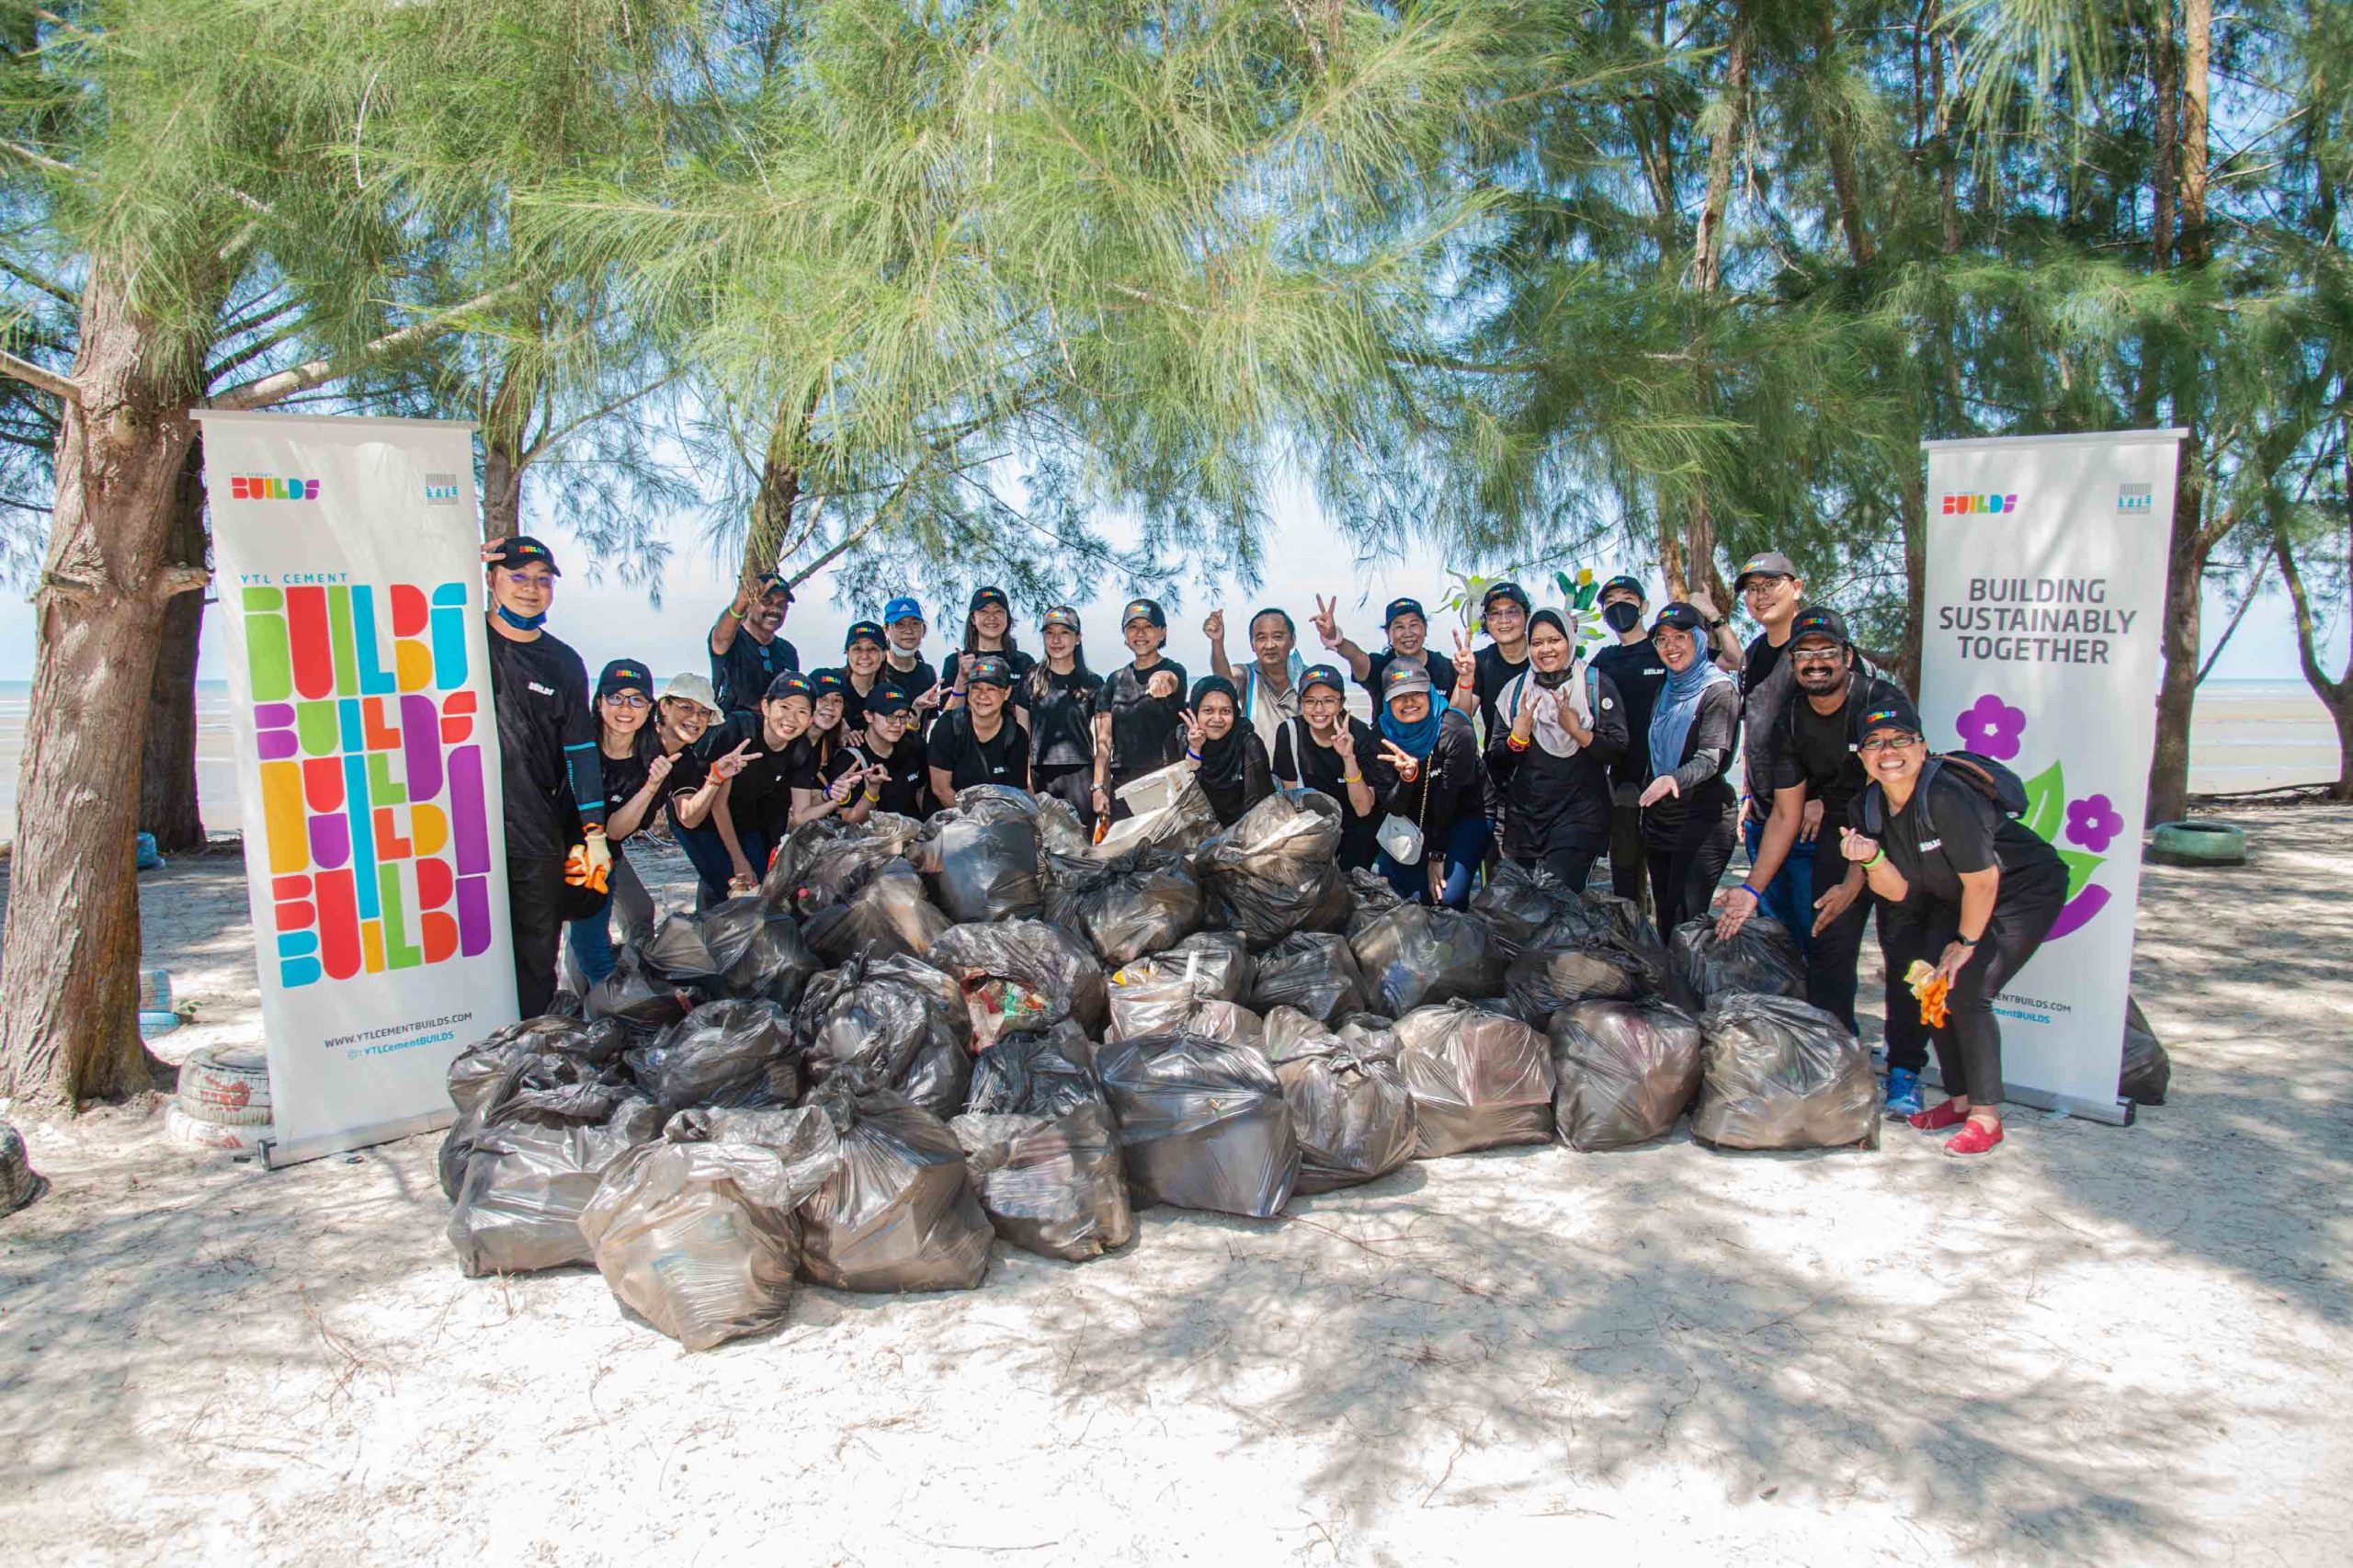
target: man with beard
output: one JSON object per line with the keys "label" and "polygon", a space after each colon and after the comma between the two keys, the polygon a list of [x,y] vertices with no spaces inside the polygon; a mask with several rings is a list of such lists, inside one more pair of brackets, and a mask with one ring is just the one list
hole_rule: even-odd
{"label": "man with beard", "polygon": [[713,624],[708,637],[711,678],[719,707],[723,713],[748,712],[758,706],[776,675],[801,668],[795,646],[778,633],[794,598],[790,587],[779,575],[771,573],[743,587]]}
{"label": "man with beard", "polygon": [[[1777,721],[1772,801],[1749,879],[1720,899],[1718,935],[1729,939],[1761,906],[1759,892],[1789,858],[1793,845],[1816,843],[1846,822],[1848,806],[1866,785],[1854,722],[1861,713],[1902,700],[1900,687],[1859,668],[1844,619],[1828,607],[1812,606],[1795,615],[1786,653],[1793,676],[1796,699],[1786,704]],[[1854,1030],[1859,949],[1873,897],[1853,888],[1842,856],[1816,854],[1807,885],[1813,940],[1807,952],[1808,1000]],[[1888,1028],[1890,1115],[1918,1109],[1916,1076],[1926,1061],[1927,1036],[1904,1019],[1890,1017]]]}

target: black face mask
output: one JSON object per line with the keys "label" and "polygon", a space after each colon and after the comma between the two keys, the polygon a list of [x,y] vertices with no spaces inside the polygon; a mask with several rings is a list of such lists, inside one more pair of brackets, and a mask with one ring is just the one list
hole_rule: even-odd
{"label": "black face mask", "polygon": [[1601,612],[1605,623],[1612,631],[1622,634],[1639,624],[1641,618],[1641,606],[1630,601],[1617,600],[1605,607]]}

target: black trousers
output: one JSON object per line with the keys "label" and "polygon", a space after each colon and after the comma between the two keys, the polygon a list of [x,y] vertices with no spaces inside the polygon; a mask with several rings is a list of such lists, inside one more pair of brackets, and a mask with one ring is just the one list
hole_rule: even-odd
{"label": "black trousers", "polygon": [[[1992,1001],[2031,957],[2054,924],[2065,900],[2066,876],[2061,871],[2004,877],[1994,913],[1976,949],[1954,981],[1948,998],[1949,1022],[1930,1033],[1946,1094],[1990,1108],[2004,1096],[1999,1028]],[[1915,900],[1899,909],[1882,906],[1881,938],[1889,971],[1889,1006],[1891,1022],[1902,1012],[1917,1021],[1917,1005],[1900,977],[1915,958],[1934,963],[1959,932],[1959,905],[1939,901]],[[1890,1063],[1897,1066],[1891,1030]]]}
{"label": "black trousers", "polygon": [[[1836,1017],[1851,1034],[1858,1031],[1854,1008],[1859,990],[1858,966],[1864,931],[1875,901],[1868,887],[1838,918],[1813,937],[1807,953],[1807,992],[1810,1004]],[[1816,903],[1844,881],[1850,863],[1833,846],[1820,846],[1813,857],[1806,915],[1811,924]],[[1890,1033],[1890,1065],[1906,1065],[1895,1061],[1893,1029]]]}
{"label": "black trousers", "polygon": [[1659,935],[1672,937],[1677,926],[1708,913],[1708,904],[1716,897],[1716,884],[1723,880],[1725,867],[1732,864],[1733,845],[1740,836],[1740,821],[1729,805],[1706,823],[1683,820],[1668,834],[1656,833],[1649,824],[1644,825],[1645,849],[1650,866],[1652,908],[1657,913]]}
{"label": "black trousers", "polygon": [[1543,868],[1572,888],[1583,892],[1595,863],[1601,858],[1598,850],[1556,848],[1533,857],[1513,857],[1514,863],[1525,869]]}
{"label": "black trousers", "polygon": [[1031,787],[1033,794],[1056,798],[1072,808],[1083,826],[1092,831],[1095,816],[1092,805],[1092,765],[1087,763],[1059,765],[1038,765],[1032,767]]}
{"label": "black trousers", "polygon": [[564,926],[562,906],[564,891],[564,861],[560,858],[508,857],[507,869],[513,953],[519,1016],[527,1020],[546,1014],[557,989],[556,965]]}
{"label": "black trousers", "polygon": [[1620,792],[1627,798],[1612,805],[1608,855],[1614,895],[1644,905],[1648,901],[1647,858],[1643,844],[1641,808],[1632,802],[1639,793],[1629,787]]}

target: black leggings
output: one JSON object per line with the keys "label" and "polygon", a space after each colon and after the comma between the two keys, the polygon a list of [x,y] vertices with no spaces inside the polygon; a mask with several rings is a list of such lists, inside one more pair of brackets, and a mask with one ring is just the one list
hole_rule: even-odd
{"label": "black leggings", "polygon": [[[1839,1019],[1850,1034],[1858,1032],[1854,1009],[1859,988],[1858,965],[1863,935],[1874,900],[1867,886],[1840,917],[1813,936],[1807,950],[1807,1001]],[[1811,876],[1805,916],[1810,924],[1817,913],[1815,903],[1844,881],[1851,863],[1833,845],[1818,846],[1811,863]],[[1895,1060],[1893,1035],[1890,1030],[1890,1065],[1908,1065]],[[1919,1061],[1908,1063],[1916,1073]]]}
{"label": "black leggings", "polygon": [[[1972,1107],[1995,1107],[2004,1096],[1999,1028],[1992,1001],[2038,949],[2065,903],[2066,880],[2063,871],[2004,877],[1994,912],[1979,944],[1952,983],[1948,998],[1949,1022],[1931,1032],[1946,1095],[1969,1099]],[[1933,964],[1959,933],[1959,905],[1916,900],[1897,915],[1891,934],[1890,909],[1881,909],[1882,949],[1888,950],[1890,1017],[1902,1006],[1917,1017],[1917,1005],[1899,978],[1915,957]]]}
{"label": "black leggings", "polygon": [[1568,848],[1554,848],[1535,856],[1511,858],[1513,865],[1530,869],[1540,867],[1580,893],[1585,890],[1593,867],[1599,858],[1599,851]]}
{"label": "black leggings", "polygon": [[1643,842],[1641,808],[1630,800],[1612,805],[1608,854],[1613,894],[1643,905],[1648,898],[1647,858]]}
{"label": "black leggings", "polygon": [[1679,924],[1708,913],[1715,890],[1733,854],[1736,837],[1736,817],[1729,806],[1706,825],[1687,822],[1677,824],[1671,837],[1650,839],[1645,846],[1656,924],[1661,934],[1669,937]]}

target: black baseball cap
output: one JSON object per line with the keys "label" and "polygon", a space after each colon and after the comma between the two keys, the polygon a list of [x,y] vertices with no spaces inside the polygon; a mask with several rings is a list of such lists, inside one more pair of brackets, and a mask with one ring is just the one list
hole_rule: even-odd
{"label": "black baseball cap", "polygon": [[1858,733],[1867,735],[1875,730],[1898,729],[1915,735],[1922,733],[1918,715],[1913,703],[1900,693],[1895,693],[1865,711],[1858,722]]}
{"label": "black baseball cap", "polygon": [[1427,616],[1419,601],[1409,597],[1402,597],[1390,602],[1383,611],[1382,624],[1384,628],[1393,623],[1400,616],[1409,614],[1427,621]]}
{"label": "black baseball cap", "polygon": [[868,695],[865,704],[865,711],[870,715],[878,713],[891,715],[913,712],[915,706],[914,697],[902,687],[892,682],[879,682]]}
{"label": "black baseball cap", "polygon": [[1058,606],[1048,610],[1041,620],[1041,630],[1061,627],[1076,634],[1083,632],[1078,613],[1074,608],[1067,606]]}
{"label": "black baseball cap", "polygon": [[1300,689],[1302,695],[1311,687],[1318,685],[1328,687],[1345,698],[1347,693],[1346,678],[1336,666],[1327,664],[1319,664],[1304,669],[1300,683]]}
{"label": "black baseball cap", "polygon": [[1482,613],[1499,599],[1514,601],[1525,611],[1532,611],[1532,601],[1524,588],[1517,582],[1506,580],[1495,583],[1486,589],[1482,599]]}
{"label": "black baseball cap", "polygon": [[756,593],[757,597],[764,599],[773,594],[781,593],[788,605],[795,600],[795,597],[791,585],[781,574],[775,573],[764,573],[756,581]]}
{"label": "black baseball cap", "polygon": [[646,666],[642,662],[626,659],[617,659],[608,664],[600,673],[596,693],[601,700],[625,689],[635,689],[651,697],[654,687]]}
{"label": "black baseball cap", "polygon": [[968,606],[968,614],[976,612],[981,608],[992,605],[1010,611],[1009,599],[1001,588],[991,586],[983,586],[974,590]]}
{"label": "black baseball cap", "polygon": [[1735,576],[1733,586],[1734,592],[1742,592],[1751,576],[1779,576],[1795,579],[1802,575],[1787,554],[1778,551],[1767,551],[1748,557]]}
{"label": "black baseball cap", "polygon": [[1623,590],[1632,593],[1637,603],[1645,602],[1647,596],[1643,585],[1639,579],[1628,574],[1620,574],[1606,581],[1601,586],[1597,597],[1597,603],[1607,600],[1612,592]]}
{"label": "black baseball cap", "polygon": [[972,659],[964,668],[966,685],[987,684],[1008,689],[1015,684],[1010,662],[997,654],[982,654]]}
{"label": "black baseball cap", "polygon": [[1834,609],[1825,606],[1811,606],[1800,611],[1792,620],[1790,644],[1791,648],[1809,636],[1826,637],[1841,647],[1851,646],[1851,639],[1842,617]]}
{"label": "black baseball cap", "polygon": [[763,701],[772,701],[798,696],[810,701],[813,707],[815,691],[809,678],[797,671],[784,671],[775,676],[764,692]]}
{"label": "black baseball cap", "polygon": [[1696,636],[1704,634],[1705,623],[1699,610],[1688,602],[1675,601],[1664,606],[1654,619],[1652,629],[1654,635],[1658,629],[1672,627]]}
{"label": "black baseball cap", "polygon": [[808,678],[815,697],[820,698],[828,695],[847,695],[847,682],[844,672],[838,669],[825,668],[808,672]]}
{"label": "black baseball cap", "polygon": [[879,647],[887,646],[885,633],[881,624],[870,620],[860,620],[851,624],[847,631],[844,645],[846,651],[861,641],[870,641]]}
{"label": "black baseball cap", "polygon": [[534,562],[547,565],[551,575],[562,575],[550,549],[532,536],[515,535],[502,540],[485,558],[485,566],[496,566],[513,570]]}
{"label": "black baseball cap", "polygon": [[1158,602],[1150,598],[1138,598],[1129,602],[1122,612],[1121,624],[1123,629],[1140,619],[1157,628],[1165,630],[1167,626],[1165,611]]}

